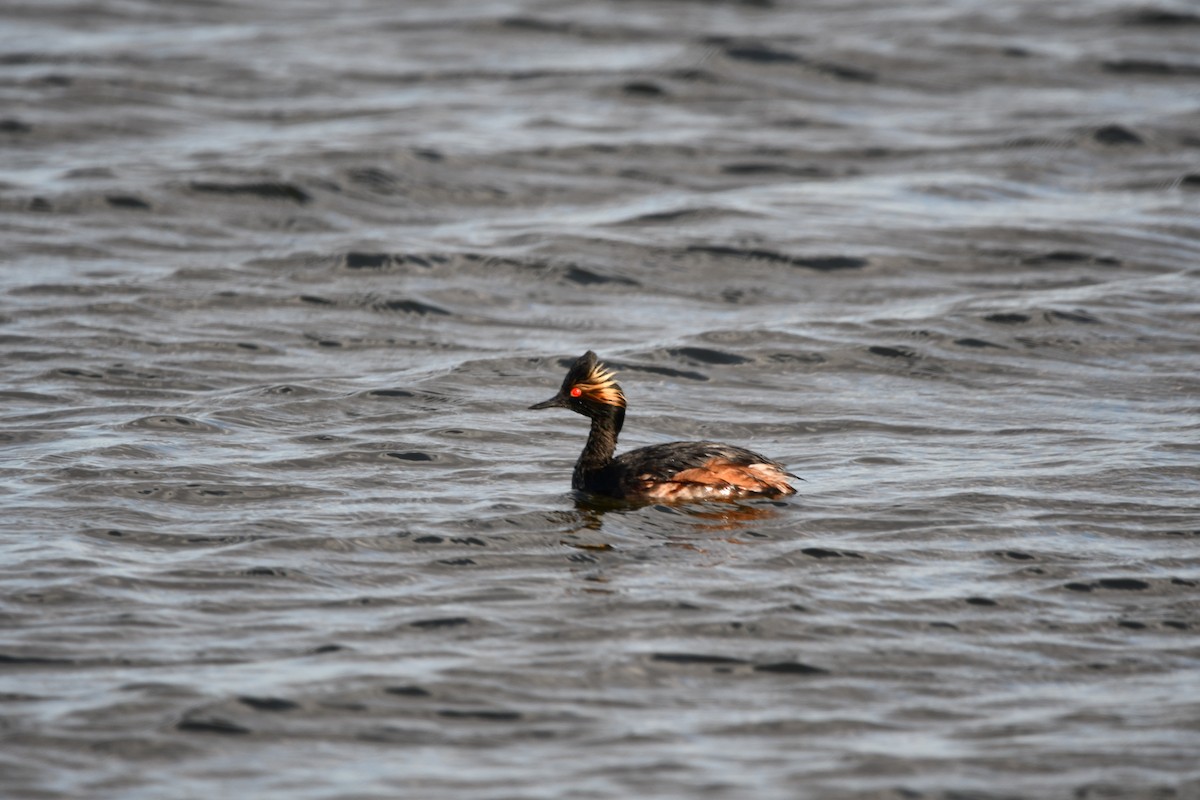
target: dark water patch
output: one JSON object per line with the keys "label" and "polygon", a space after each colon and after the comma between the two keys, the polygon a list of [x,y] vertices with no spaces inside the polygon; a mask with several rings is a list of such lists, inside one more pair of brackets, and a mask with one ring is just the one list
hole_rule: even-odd
{"label": "dark water patch", "polygon": [[100,287],[89,284],[67,283],[39,283],[15,286],[7,292],[14,296],[45,295],[56,296],[93,297],[100,296],[104,290]]}
{"label": "dark water patch", "polygon": [[269,181],[238,183],[229,183],[205,181],[192,181],[189,185],[194,192],[235,196],[250,196],[270,200],[283,200],[302,205],[311,202],[312,198],[309,193],[292,183]]}
{"label": "dark water patch", "polygon": [[437,563],[447,566],[473,566],[478,565],[476,561],[470,558],[464,557],[438,560]]}
{"label": "dark water patch", "polygon": [[744,210],[700,205],[658,212],[653,212],[637,215],[620,221],[613,224],[622,225],[667,225],[709,222],[713,220],[733,217],[749,219],[753,219],[761,216]]}
{"label": "dark water patch", "polygon": [[74,660],[68,659],[0,653],[0,667],[6,666],[35,666],[58,665],[71,665],[76,663]]}
{"label": "dark water patch", "polygon": [[566,33],[571,31],[573,27],[570,23],[529,16],[515,16],[503,18],[499,22],[500,27],[517,30],[544,33]]}
{"label": "dark water patch", "polygon": [[363,186],[370,191],[385,196],[400,194],[404,191],[405,183],[400,177],[389,171],[378,167],[363,167],[349,170],[345,175],[351,183]]}
{"label": "dark water patch", "polygon": [[[426,269],[432,269],[437,266],[449,263],[454,259],[449,255],[438,253],[401,253],[353,251],[347,253],[339,259],[346,268],[352,270],[383,270],[410,265]],[[473,254],[462,254],[461,259],[467,261],[475,261],[480,259]]]}
{"label": "dark water patch", "polygon": [[423,316],[429,315],[450,316],[451,312],[438,306],[420,301],[409,299],[394,299],[385,301],[379,301],[372,304],[373,309],[384,311],[396,311]]}
{"label": "dark water patch", "polygon": [[640,284],[635,280],[621,276],[600,274],[577,266],[571,266],[565,272],[563,276],[565,280],[585,286],[610,284],[628,286],[639,286]]}
{"label": "dark water patch", "polygon": [[330,306],[335,305],[335,301],[319,296],[305,294],[307,295],[300,295],[299,299],[303,302],[315,305]]}
{"label": "dark water patch", "polygon": [[297,398],[318,396],[321,392],[311,387],[294,384],[278,384],[271,386],[265,387],[260,391],[265,395]]}
{"label": "dark water patch", "polygon": [[105,199],[109,206],[116,208],[135,210],[148,210],[152,208],[151,204],[136,196],[130,195],[107,195]]}
{"label": "dark water patch", "polygon": [[987,321],[998,324],[1002,324],[1011,325],[1027,323],[1032,319],[1029,315],[1021,313],[1009,312],[1011,313],[995,313],[987,315],[983,318]]}
{"label": "dark water patch", "polygon": [[865,259],[847,256],[804,257],[788,255],[770,250],[758,248],[742,248],[720,245],[689,245],[687,251],[722,257],[726,257],[806,268],[824,272],[864,268],[869,262]]}
{"label": "dark water patch", "polygon": [[402,265],[411,264],[425,268],[431,269],[438,265],[449,263],[450,259],[448,256],[441,254],[429,254],[401,253],[393,255],[393,261],[398,265]]}
{"label": "dark water patch", "polygon": [[1190,173],[1184,175],[1180,180],[1180,187],[1188,189],[1200,189],[1200,173]]}
{"label": "dark water patch", "polygon": [[959,346],[977,349],[987,348],[1004,349],[1009,349],[1005,346],[985,340],[968,337],[954,340],[954,344]]}
{"label": "dark water patch", "polygon": [[1150,588],[1151,584],[1144,580],[1133,578],[1108,578],[1090,582],[1074,582],[1065,584],[1064,588],[1073,591],[1086,593],[1099,589],[1105,589],[1121,591],[1142,591]]}
{"label": "dark water patch", "polygon": [[320,645],[308,651],[308,654],[313,655],[321,655],[339,652],[346,650],[346,647],[342,645],[334,643]]}
{"label": "dark water patch", "polygon": [[631,81],[622,85],[621,90],[627,96],[646,99],[664,97],[669,93],[660,85],[650,81],[638,80],[640,81]]}
{"label": "dark water patch", "polygon": [[871,466],[902,466],[906,461],[886,456],[877,456],[869,455],[867,456],[860,456],[853,459],[853,463]]}
{"label": "dark water patch", "polygon": [[1185,25],[1200,25],[1200,14],[1193,13],[1172,8],[1148,6],[1123,13],[1120,20],[1124,24],[1134,26],[1156,26],[1173,27]]}
{"label": "dark water patch", "polygon": [[[786,50],[760,43],[746,42],[735,42],[726,46],[722,52],[730,60],[764,66],[801,66],[840,80],[869,83],[877,80],[877,75],[872,71],[835,62],[814,59]],[[715,37],[709,41],[721,44],[723,37]]]}
{"label": "dark water patch", "polygon": [[[1102,62],[1102,68],[1106,71],[1117,74],[1126,74],[1171,77],[1181,76],[1192,77],[1200,75],[1200,64],[1187,64],[1151,59],[1133,59],[1124,59],[1106,60]],[[1139,142],[1129,142],[1135,144]]]}
{"label": "dark water patch", "polygon": [[799,165],[770,162],[736,162],[723,165],[720,170],[723,174],[742,176],[770,176],[793,177],[824,178],[830,177],[835,173],[830,169],[814,165]]}
{"label": "dark water patch", "polygon": [[1151,584],[1143,580],[1132,578],[1106,578],[1097,581],[1097,585],[1101,588],[1126,591],[1137,591],[1149,589]]}
{"label": "dark water patch", "polygon": [[125,429],[143,429],[181,431],[201,433],[225,433],[224,429],[218,426],[188,417],[177,415],[154,415],[156,416],[143,417],[126,423],[121,427]]}
{"label": "dark water patch", "polygon": [[1118,620],[1117,625],[1120,627],[1135,630],[1145,630],[1148,626],[1144,623],[1133,620]]}
{"label": "dark water patch", "polygon": [[[710,380],[709,376],[703,373],[663,366],[622,364],[618,367],[611,362],[607,362],[623,372],[636,371],[659,375],[664,377],[706,382]],[[569,367],[572,361],[566,359],[564,366]]]}
{"label": "dark water patch", "polygon": [[757,664],[753,667],[754,671],[764,673],[784,675],[824,675],[829,674],[828,670],[800,662],[777,662]]}
{"label": "dark water patch", "polygon": [[430,534],[432,535],[426,535],[414,538],[412,541],[419,544],[439,544],[445,541],[444,537]]}
{"label": "dark water patch", "polygon": [[242,571],[240,574],[252,577],[286,577],[290,574],[288,570],[280,567],[253,567]]}
{"label": "dark water patch", "polygon": [[385,693],[398,696],[409,697],[427,697],[431,696],[431,692],[419,686],[413,685],[398,685],[396,686],[389,686],[384,688]]}
{"label": "dark water patch", "polygon": [[918,358],[917,352],[910,348],[902,347],[878,346],[871,346],[867,350],[873,354],[888,358],[896,358],[910,360]]}
{"label": "dark water patch", "polygon": [[976,596],[965,598],[965,603],[976,606],[995,606],[999,605],[997,601],[988,597]]}
{"label": "dark water patch", "polygon": [[431,462],[436,460],[434,455],[419,451],[409,451],[405,452],[389,451],[384,454],[385,457],[411,462]]}
{"label": "dark water patch", "polygon": [[1030,265],[1079,264],[1094,264],[1108,266],[1121,266],[1121,260],[1110,256],[1100,256],[1083,251],[1069,250],[1056,250],[1027,256],[1022,259],[1022,263]]}
{"label": "dark water patch", "polygon": [[89,380],[99,380],[104,378],[103,374],[84,369],[74,368],[58,368],[55,373],[68,377],[81,378]]}
{"label": "dark water patch", "polygon": [[863,268],[869,265],[869,261],[863,258],[847,256],[825,256],[823,257],[796,257],[792,259],[792,265],[822,272],[827,272]]}
{"label": "dark water patch", "polygon": [[801,57],[793,53],[761,44],[744,43],[729,46],[725,48],[724,55],[732,60],[764,65],[776,65],[799,64],[805,60]]}
{"label": "dark water patch", "polygon": [[111,169],[107,167],[80,167],[82,168],[70,169],[64,173],[63,177],[68,179],[75,180],[114,179],[117,177],[115,172]]}
{"label": "dark water patch", "polygon": [[735,665],[750,663],[744,659],[718,655],[686,653],[664,653],[658,652],[651,655],[652,661],[683,665]]}
{"label": "dark water patch", "polygon": [[1163,620],[1162,624],[1163,626],[1178,630],[1188,630],[1191,628],[1191,624],[1185,621],[1179,620]]}
{"label": "dark water patch", "polygon": [[1079,311],[1052,310],[1045,312],[1044,317],[1049,321],[1062,321],[1081,324],[1101,324],[1101,320],[1085,312]]}
{"label": "dark water patch", "polygon": [[244,735],[252,733],[250,729],[233,721],[219,717],[186,717],[176,724],[176,729],[183,732],[228,735]]}
{"label": "dark water patch", "polygon": [[387,725],[358,733],[355,738],[360,741],[375,744],[399,745],[406,746],[435,746],[447,744],[447,738],[441,731],[435,732],[424,728],[406,727],[391,725]]}
{"label": "dark water patch", "polygon": [[695,347],[684,347],[680,348],[674,348],[667,351],[672,357],[708,364],[719,365],[734,365],[751,363],[752,359],[726,352],[707,348]]}
{"label": "dark water patch", "polygon": [[443,617],[420,620],[409,623],[410,626],[425,630],[459,627],[470,624],[470,619],[465,617]]}
{"label": "dark water patch", "polygon": [[[694,209],[681,209],[670,211],[649,213],[630,218],[627,222],[632,223],[669,223],[681,221],[695,215],[705,213]],[[1189,178],[1185,177],[1184,182]]]}
{"label": "dark water patch", "polygon": [[241,696],[237,698],[239,702],[249,707],[259,711],[272,712],[285,712],[294,710],[300,708],[299,704],[293,701],[282,698],[272,697]]}
{"label": "dark water patch", "polygon": [[839,558],[845,558],[862,559],[865,557],[858,553],[850,551],[845,551],[816,547],[802,548],[801,553],[812,558],[822,559]]}
{"label": "dark water patch", "polygon": [[1128,128],[1115,124],[1110,124],[1093,131],[1092,137],[1096,142],[1108,146],[1139,146],[1144,144],[1143,138]]}
{"label": "dark water patch", "polygon": [[873,71],[849,65],[834,62],[822,61],[816,61],[809,65],[818,72],[845,81],[871,83],[878,81],[878,75]]}
{"label": "dark water patch", "polygon": [[344,259],[344,263],[347,268],[352,270],[371,269],[383,269],[388,267],[393,263],[391,254],[386,253],[348,252]]}
{"label": "dark water patch", "polygon": [[362,396],[390,399],[415,397],[415,393],[409,390],[396,388],[398,389],[375,389],[364,392]]}
{"label": "dark water patch", "polygon": [[20,135],[32,132],[33,126],[18,118],[12,117],[7,117],[0,120],[0,133],[14,135]]}
{"label": "dark water patch", "polygon": [[1002,551],[995,554],[999,557],[1019,561],[1024,561],[1035,560],[1035,556],[1022,551],[1010,550],[1008,551]]}
{"label": "dark water patch", "polygon": [[439,709],[437,713],[440,717],[452,719],[466,719],[498,722],[517,721],[524,717],[520,712],[505,710],[492,710],[488,709],[476,710],[448,709]]}

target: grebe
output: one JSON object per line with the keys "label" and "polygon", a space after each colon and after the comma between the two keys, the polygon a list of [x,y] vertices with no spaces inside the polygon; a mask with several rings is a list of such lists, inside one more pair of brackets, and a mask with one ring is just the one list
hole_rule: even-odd
{"label": "grebe", "polygon": [[776,497],[796,493],[787,480],[791,476],[782,464],[741,447],[712,442],[674,442],[647,446],[613,457],[626,409],[625,397],[612,372],[599,362],[595,353],[589,350],[571,366],[558,393],[550,399],[529,407],[535,409],[562,407],[589,417],[591,421],[590,435],[573,472],[572,485],[574,489],[626,500],[679,502],[713,500],[733,500],[750,497]]}

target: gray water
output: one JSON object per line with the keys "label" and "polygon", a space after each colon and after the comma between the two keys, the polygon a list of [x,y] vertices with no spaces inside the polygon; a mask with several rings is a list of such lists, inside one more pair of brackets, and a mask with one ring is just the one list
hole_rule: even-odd
{"label": "gray water", "polygon": [[[1200,40],[1200,11],[1188,3],[1067,2],[382,2],[97,2],[8,3],[0,13],[1,451],[0,474],[0,793],[7,797],[568,798],[1087,798],[1200,796]],[[714,437],[772,455],[806,480],[788,501],[680,507],[598,508],[569,494],[570,469],[586,434],[581,417],[524,409],[555,392],[568,362],[590,347],[616,369],[631,405],[621,446]]]}

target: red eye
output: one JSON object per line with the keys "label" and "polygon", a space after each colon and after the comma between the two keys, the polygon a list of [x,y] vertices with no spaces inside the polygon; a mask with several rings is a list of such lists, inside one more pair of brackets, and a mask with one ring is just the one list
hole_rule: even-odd
{"label": "red eye", "polygon": [[577,386],[571,388],[569,392],[570,396],[576,398],[580,397],[583,393],[581,389]]}

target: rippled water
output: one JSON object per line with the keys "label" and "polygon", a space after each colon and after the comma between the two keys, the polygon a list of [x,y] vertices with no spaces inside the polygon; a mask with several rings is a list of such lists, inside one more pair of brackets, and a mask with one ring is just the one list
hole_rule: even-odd
{"label": "rippled water", "polygon": [[[0,587],[0,793],[13,797],[563,798],[653,797],[1193,797],[1200,793],[1200,547],[1200,13],[1186,4],[909,2],[514,2],[179,3],[11,3],[0,12],[0,226],[3,230]],[[568,361],[591,347],[617,370],[631,405],[622,446],[710,437],[762,450],[806,478],[794,499],[729,506],[610,508],[580,502],[567,491],[585,421],[525,407],[555,391]]]}

